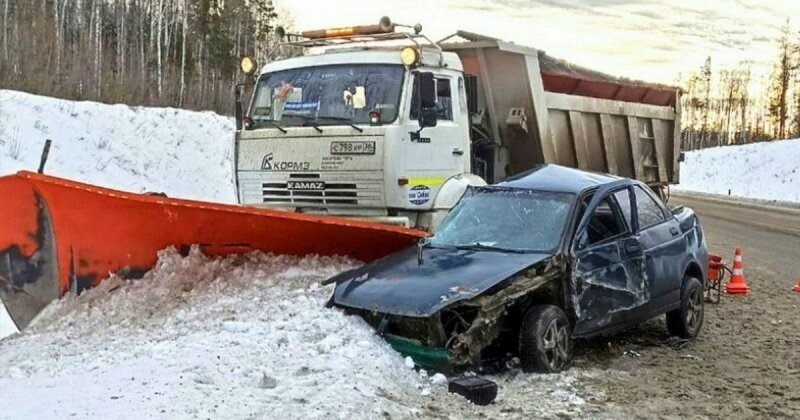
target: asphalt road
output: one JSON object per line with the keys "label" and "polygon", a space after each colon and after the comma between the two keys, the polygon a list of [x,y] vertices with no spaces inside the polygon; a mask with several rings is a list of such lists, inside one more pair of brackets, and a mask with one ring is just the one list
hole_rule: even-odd
{"label": "asphalt road", "polygon": [[687,196],[672,197],[671,206],[683,205],[693,208],[700,218],[706,234],[709,250],[724,257],[727,263],[731,263],[735,246],[744,249],[744,274],[752,292],[746,296],[723,295],[721,304],[706,304],[705,324],[697,341],[685,342],[668,337],[662,317],[613,337],[595,340],[576,358],[576,366],[586,370],[601,369],[586,383],[605,392],[605,397],[595,402],[599,412],[613,417],[676,418],[796,418],[800,414],[800,294],[790,290],[800,276],[800,209],[705,199]]}

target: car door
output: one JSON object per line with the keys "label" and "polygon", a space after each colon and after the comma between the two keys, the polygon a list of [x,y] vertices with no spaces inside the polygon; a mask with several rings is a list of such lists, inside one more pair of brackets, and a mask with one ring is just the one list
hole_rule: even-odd
{"label": "car door", "polygon": [[643,277],[643,249],[638,239],[633,233],[632,218],[624,214],[618,202],[618,195],[630,195],[628,187],[623,185],[597,192],[585,206],[585,210],[577,229],[573,243],[573,271],[572,276],[577,316],[574,335],[579,336],[591,335],[615,327],[630,319],[629,313],[647,302],[649,293]]}
{"label": "car door", "polygon": [[678,222],[673,215],[649,189],[639,185],[633,186],[637,231],[643,250],[645,258],[645,275],[649,283],[651,299],[651,310],[655,312],[675,302],[680,300],[680,291],[682,284],[682,269],[681,264],[686,248],[685,239]]}

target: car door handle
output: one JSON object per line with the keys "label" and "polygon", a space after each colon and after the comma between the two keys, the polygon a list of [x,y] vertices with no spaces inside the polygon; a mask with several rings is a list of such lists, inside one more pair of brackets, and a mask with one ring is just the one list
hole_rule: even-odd
{"label": "car door handle", "polygon": [[670,234],[671,232],[672,236],[678,236],[680,233],[679,229],[675,227],[671,227],[670,230]]}
{"label": "car door handle", "polygon": [[626,253],[630,254],[641,253],[643,249],[640,243],[636,242],[632,242],[625,245],[625,249]]}
{"label": "car door handle", "polygon": [[465,152],[461,149],[459,148],[455,148],[452,150],[452,154],[455,156],[462,156],[464,153]]}

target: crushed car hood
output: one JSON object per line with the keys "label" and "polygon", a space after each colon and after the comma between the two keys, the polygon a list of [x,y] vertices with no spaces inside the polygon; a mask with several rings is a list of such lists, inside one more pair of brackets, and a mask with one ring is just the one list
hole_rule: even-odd
{"label": "crushed car hood", "polygon": [[534,253],[519,254],[490,251],[461,250],[445,248],[424,248],[423,263],[419,264],[417,248],[411,247],[360,268],[340,274],[331,280],[338,282],[332,299],[335,305],[397,315],[421,317],[430,316],[439,310],[456,302],[473,298],[514,275],[550,257],[550,254]]}

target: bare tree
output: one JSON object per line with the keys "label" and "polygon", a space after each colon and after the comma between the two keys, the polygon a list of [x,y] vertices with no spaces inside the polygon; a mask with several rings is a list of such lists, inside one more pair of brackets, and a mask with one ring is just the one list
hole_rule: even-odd
{"label": "bare tree", "polygon": [[262,48],[272,51],[274,45],[272,31],[281,19],[269,0],[0,0],[0,88],[15,89],[71,99],[86,99],[144,105],[167,105],[229,113],[232,108],[231,86],[236,80],[240,55],[263,54]]}
{"label": "bare tree", "polygon": [[778,57],[774,65],[768,92],[769,98],[769,116],[772,121],[774,130],[774,137],[781,139],[786,137],[786,126],[788,114],[788,94],[792,77],[793,67],[790,46],[790,41],[791,28],[788,18],[781,30],[781,36],[778,42]]}

